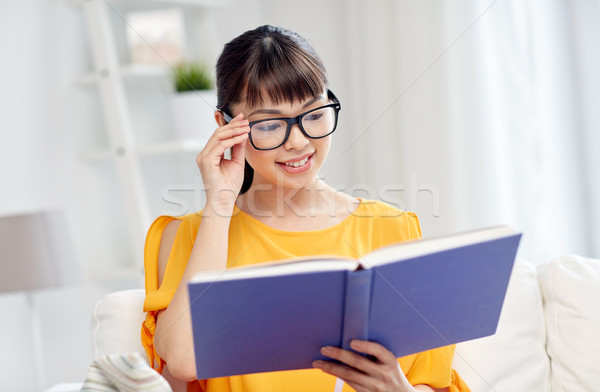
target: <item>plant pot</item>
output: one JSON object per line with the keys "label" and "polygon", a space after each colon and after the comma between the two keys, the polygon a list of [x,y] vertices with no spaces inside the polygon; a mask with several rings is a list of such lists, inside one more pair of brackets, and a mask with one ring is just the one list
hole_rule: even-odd
{"label": "plant pot", "polygon": [[218,126],[214,118],[214,112],[216,108],[217,99],[215,90],[197,90],[193,91],[178,92],[173,94],[171,102],[173,117],[175,137],[180,140],[195,139],[202,139],[207,140],[217,128]]}

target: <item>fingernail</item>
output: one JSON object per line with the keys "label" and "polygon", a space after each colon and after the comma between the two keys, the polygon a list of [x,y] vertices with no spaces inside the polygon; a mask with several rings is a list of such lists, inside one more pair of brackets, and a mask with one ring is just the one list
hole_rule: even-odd
{"label": "fingernail", "polygon": [[331,354],[333,351],[331,347],[329,346],[325,346],[321,348],[321,353],[327,355],[327,354]]}
{"label": "fingernail", "polygon": [[362,342],[358,340],[352,340],[350,343],[350,345],[354,348],[360,348],[362,344]]}
{"label": "fingernail", "polygon": [[323,361],[319,360],[316,360],[312,362],[313,366],[319,368],[323,367]]}

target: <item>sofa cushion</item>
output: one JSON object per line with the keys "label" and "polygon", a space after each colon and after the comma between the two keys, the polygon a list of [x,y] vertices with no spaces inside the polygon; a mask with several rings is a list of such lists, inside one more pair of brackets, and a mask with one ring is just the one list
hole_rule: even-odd
{"label": "sofa cushion", "polygon": [[453,366],[473,391],[513,392],[517,391],[540,392],[549,391],[549,362],[545,349],[546,337],[541,294],[539,288],[536,268],[531,263],[518,259],[515,263],[507,291],[496,334],[492,336],[461,343],[457,345]]}
{"label": "sofa cushion", "polygon": [[552,392],[573,391],[597,391],[600,387],[600,361],[596,356],[600,351],[600,260],[590,259],[574,256],[565,256],[554,259],[538,268],[540,283],[545,302],[544,308],[548,334],[547,350],[551,360],[552,370]]}
{"label": "sofa cushion", "polygon": [[143,309],[143,304],[146,292],[142,289],[135,290],[127,290],[110,293],[106,295],[97,302],[93,314],[94,321],[93,336],[94,354],[95,358],[109,354],[135,352],[143,353],[144,349],[141,343],[141,326],[145,316]]}

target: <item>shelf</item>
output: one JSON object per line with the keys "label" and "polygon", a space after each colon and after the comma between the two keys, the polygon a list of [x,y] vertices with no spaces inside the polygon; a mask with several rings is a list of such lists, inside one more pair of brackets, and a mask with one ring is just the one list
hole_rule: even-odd
{"label": "shelf", "polygon": [[[196,37],[203,40],[203,44],[198,46],[207,57],[214,52],[217,45],[217,19],[213,14],[219,9],[230,6],[230,0],[66,0],[80,7],[85,20],[92,64],[88,71],[84,70],[72,82],[78,87],[89,88],[92,98],[98,97],[104,120],[104,129],[96,130],[105,134],[105,148],[90,146],[91,150],[81,153],[80,159],[89,164],[100,164],[113,166],[119,186],[123,207],[129,212],[126,217],[129,231],[131,256],[137,266],[143,259],[143,244],[151,219],[150,199],[146,192],[144,171],[159,164],[170,171],[185,164],[189,167],[189,159],[201,151],[207,141],[200,138],[205,135],[199,132],[194,140],[174,139],[174,134],[165,129],[155,137],[170,140],[153,142],[144,131],[136,132],[137,123],[133,117],[146,114],[145,110],[131,111],[128,92],[148,94],[139,103],[147,106],[147,110],[152,110],[156,103],[153,99],[160,99],[165,105],[167,85],[173,90],[172,71],[168,64],[146,65],[121,62],[132,56],[124,56],[129,44],[125,38],[128,31],[128,17],[131,11],[167,10],[177,8],[183,17],[183,33],[186,37]],[[135,269],[131,271],[125,270],[115,276],[108,276],[103,280],[127,283],[128,279],[138,274]],[[192,58],[194,53],[186,53]]]}
{"label": "shelf", "polygon": [[[135,65],[127,65],[120,68],[121,77],[126,81],[130,81],[145,80],[153,78],[171,78],[172,69],[167,66],[134,64]],[[101,71],[94,73],[87,73],[79,76],[74,79],[75,83],[85,86],[95,85],[98,80],[101,76]]]}
{"label": "shelf", "polygon": [[[214,9],[230,7],[230,0],[97,0],[100,1],[106,1],[107,5],[122,8],[149,9],[173,7],[184,7],[207,8],[212,8]],[[73,5],[81,5],[85,0],[67,0]]]}
{"label": "shelf", "polygon": [[[207,142],[203,139],[191,139],[189,140],[177,140],[157,143],[144,146],[139,146],[137,149],[137,156],[144,158],[178,154],[183,153],[199,153]],[[88,162],[100,162],[107,161],[114,157],[120,155],[119,151],[112,152],[108,149],[103,149],[101,150],[95,150],[87,152],[82,155],[82,159]]]}
{"label": "shelf", "polygon": [[230,4],[228,0],[108,0],[107,3],[110,6],[115,6],[120,8],[151,9],[155,8],[178,7],[188,7],[211,8],[224,8],[229,6]]}

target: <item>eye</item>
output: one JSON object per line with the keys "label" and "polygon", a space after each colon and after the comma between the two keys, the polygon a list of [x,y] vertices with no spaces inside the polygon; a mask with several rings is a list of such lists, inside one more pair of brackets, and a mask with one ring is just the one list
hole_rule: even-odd
{"label": "eye", "polygon": [[264,121],[266,122],[261,122],[256,124],[252,127],[252,131],[261,132],[271,132],[279,130],[282,126],[281,122],[277,121]]}
{"label": "eye", "polygon": [[322,110],[317,110],[319,111],[312,112],[308,114],[308,115],[304,117],[304,121],[317,121],[321,119],[324,115],[324,111]]}

